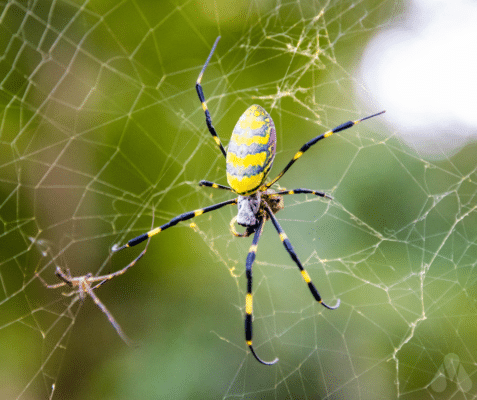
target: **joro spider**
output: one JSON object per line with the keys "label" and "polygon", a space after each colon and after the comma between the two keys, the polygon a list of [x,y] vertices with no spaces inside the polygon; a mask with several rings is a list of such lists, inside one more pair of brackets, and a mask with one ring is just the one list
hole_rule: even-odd
{"label": "joro spider", "polygon": [[[264,183],[272,166],[276,151],[276,130],[271,116],[260,105],[252,105],[242,115],[233,130],[227,152],[222,144],[213,125],[201,84],[202,77],[218,44],[218,36],[196,82],[196,90],[204,112],[207,126],[209,131],[226,160],[226,174],[229,187],[203,180],[198,185],[217,189],[228,190],[239,197],[179,215],[168,222],[128,241],[125,245],[115,248],[115,252],[135,246],[153,236],[181,222],[232,204],[238,204],[238,214],[230,222],[231,231],[235,236],[242,237],[254,236],[246,260],[247,291],[245,301],[245,337],[246,343],[256,360],[265,365],[273,365],[279,360],[276,358],[270,362],[262,360],[256,353],[252,345],[252,312],[253,308],[252,285],[252,268],[256,255],[258,243],[266,221],[271,220],[286,250],[299,269],[315,300],[328,309],[336,309],[340,303],[339,298],[335,306],[329,306],[324,302],[308,274],[304,268],[290,242],[275,216],[278,211],[284,208],[282,195],[305,194],[312,194],[317,196],[331,198],[322,192],[302,188],[291,190],[275,191],[270,189],[308,149],[322,139],[349,128],[363,121],[384,113],[383,111],[358,120],[346,122],[318,136],[304,144],[275,179],[268,183]],[[235,223],[245,227],[245,232],[239,233],[235,228]]]}

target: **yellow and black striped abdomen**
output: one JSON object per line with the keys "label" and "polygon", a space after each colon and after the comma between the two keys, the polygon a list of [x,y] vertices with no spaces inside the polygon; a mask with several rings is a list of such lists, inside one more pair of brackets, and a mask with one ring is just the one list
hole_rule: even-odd
{"label": "yellow and black striped abdomen", "polygon": [[272,119],[265,109],[257,105],[252,105],[242,114],[233,131],[231,139],[228,146],[226,161],[227,180],[231,188],[237,193],[244,196],[252,194],[257,191],[265,180],[270,170],[275,156],[276,148],[276,133],[274,124]]}

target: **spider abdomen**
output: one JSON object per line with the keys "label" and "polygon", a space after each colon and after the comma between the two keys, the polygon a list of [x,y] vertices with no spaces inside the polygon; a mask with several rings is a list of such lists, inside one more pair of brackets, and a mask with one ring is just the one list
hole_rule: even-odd
{"label": "spider abdomen", "polygon": [[265,180],[271,168],[275,156],[276,148],[276,131],[272,118],[265,109],[258,105],[252,105],[242,114],[233,131],[227,152],[226,161],[227,180],[231,188],[237,193],[244,196],[252,194],[257,191]]}

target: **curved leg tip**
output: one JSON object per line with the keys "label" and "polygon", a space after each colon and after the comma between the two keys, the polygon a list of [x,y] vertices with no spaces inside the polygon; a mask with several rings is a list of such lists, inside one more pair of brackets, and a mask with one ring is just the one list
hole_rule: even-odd
{"label": "curved leg tip", "polygon": [[279,360],[280,359],[276,358],[272,361],[268,362],[263,360],[258,357],[253,348],[252,345],[249,345],[250,350],[257,361],[264,365],[273,365],[279,361]]}
{"label": "curved leg tip", "polygon": [[340,305],[340,299],[337,299],[337,301],[336,305],[332,306],[327,305],[326,303],[322,302],[321,303],[323,306],[331,310],[337,309]]}

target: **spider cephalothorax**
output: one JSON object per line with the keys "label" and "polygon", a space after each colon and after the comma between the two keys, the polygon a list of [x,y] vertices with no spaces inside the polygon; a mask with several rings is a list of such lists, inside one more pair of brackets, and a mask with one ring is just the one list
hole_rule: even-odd
{"label": "spider cephalothorax", "polygon": [[[246,196],[241,196],[239,195],[237,199],[238,211],[237,215],[231,220],[230,225],[231,232],[238,237],[247,237],[254,233],[258,225],[261,218],[269,219],[268,215],[265,210],[268,206],[271,210],[273,214],[284,208],[283,196],[278,194],[273,189],[268,189],[262,192],[258,190],[254,195]],[[235,223],[236,223],[247,228],[244,233],[238,233],[235,227]]]}

